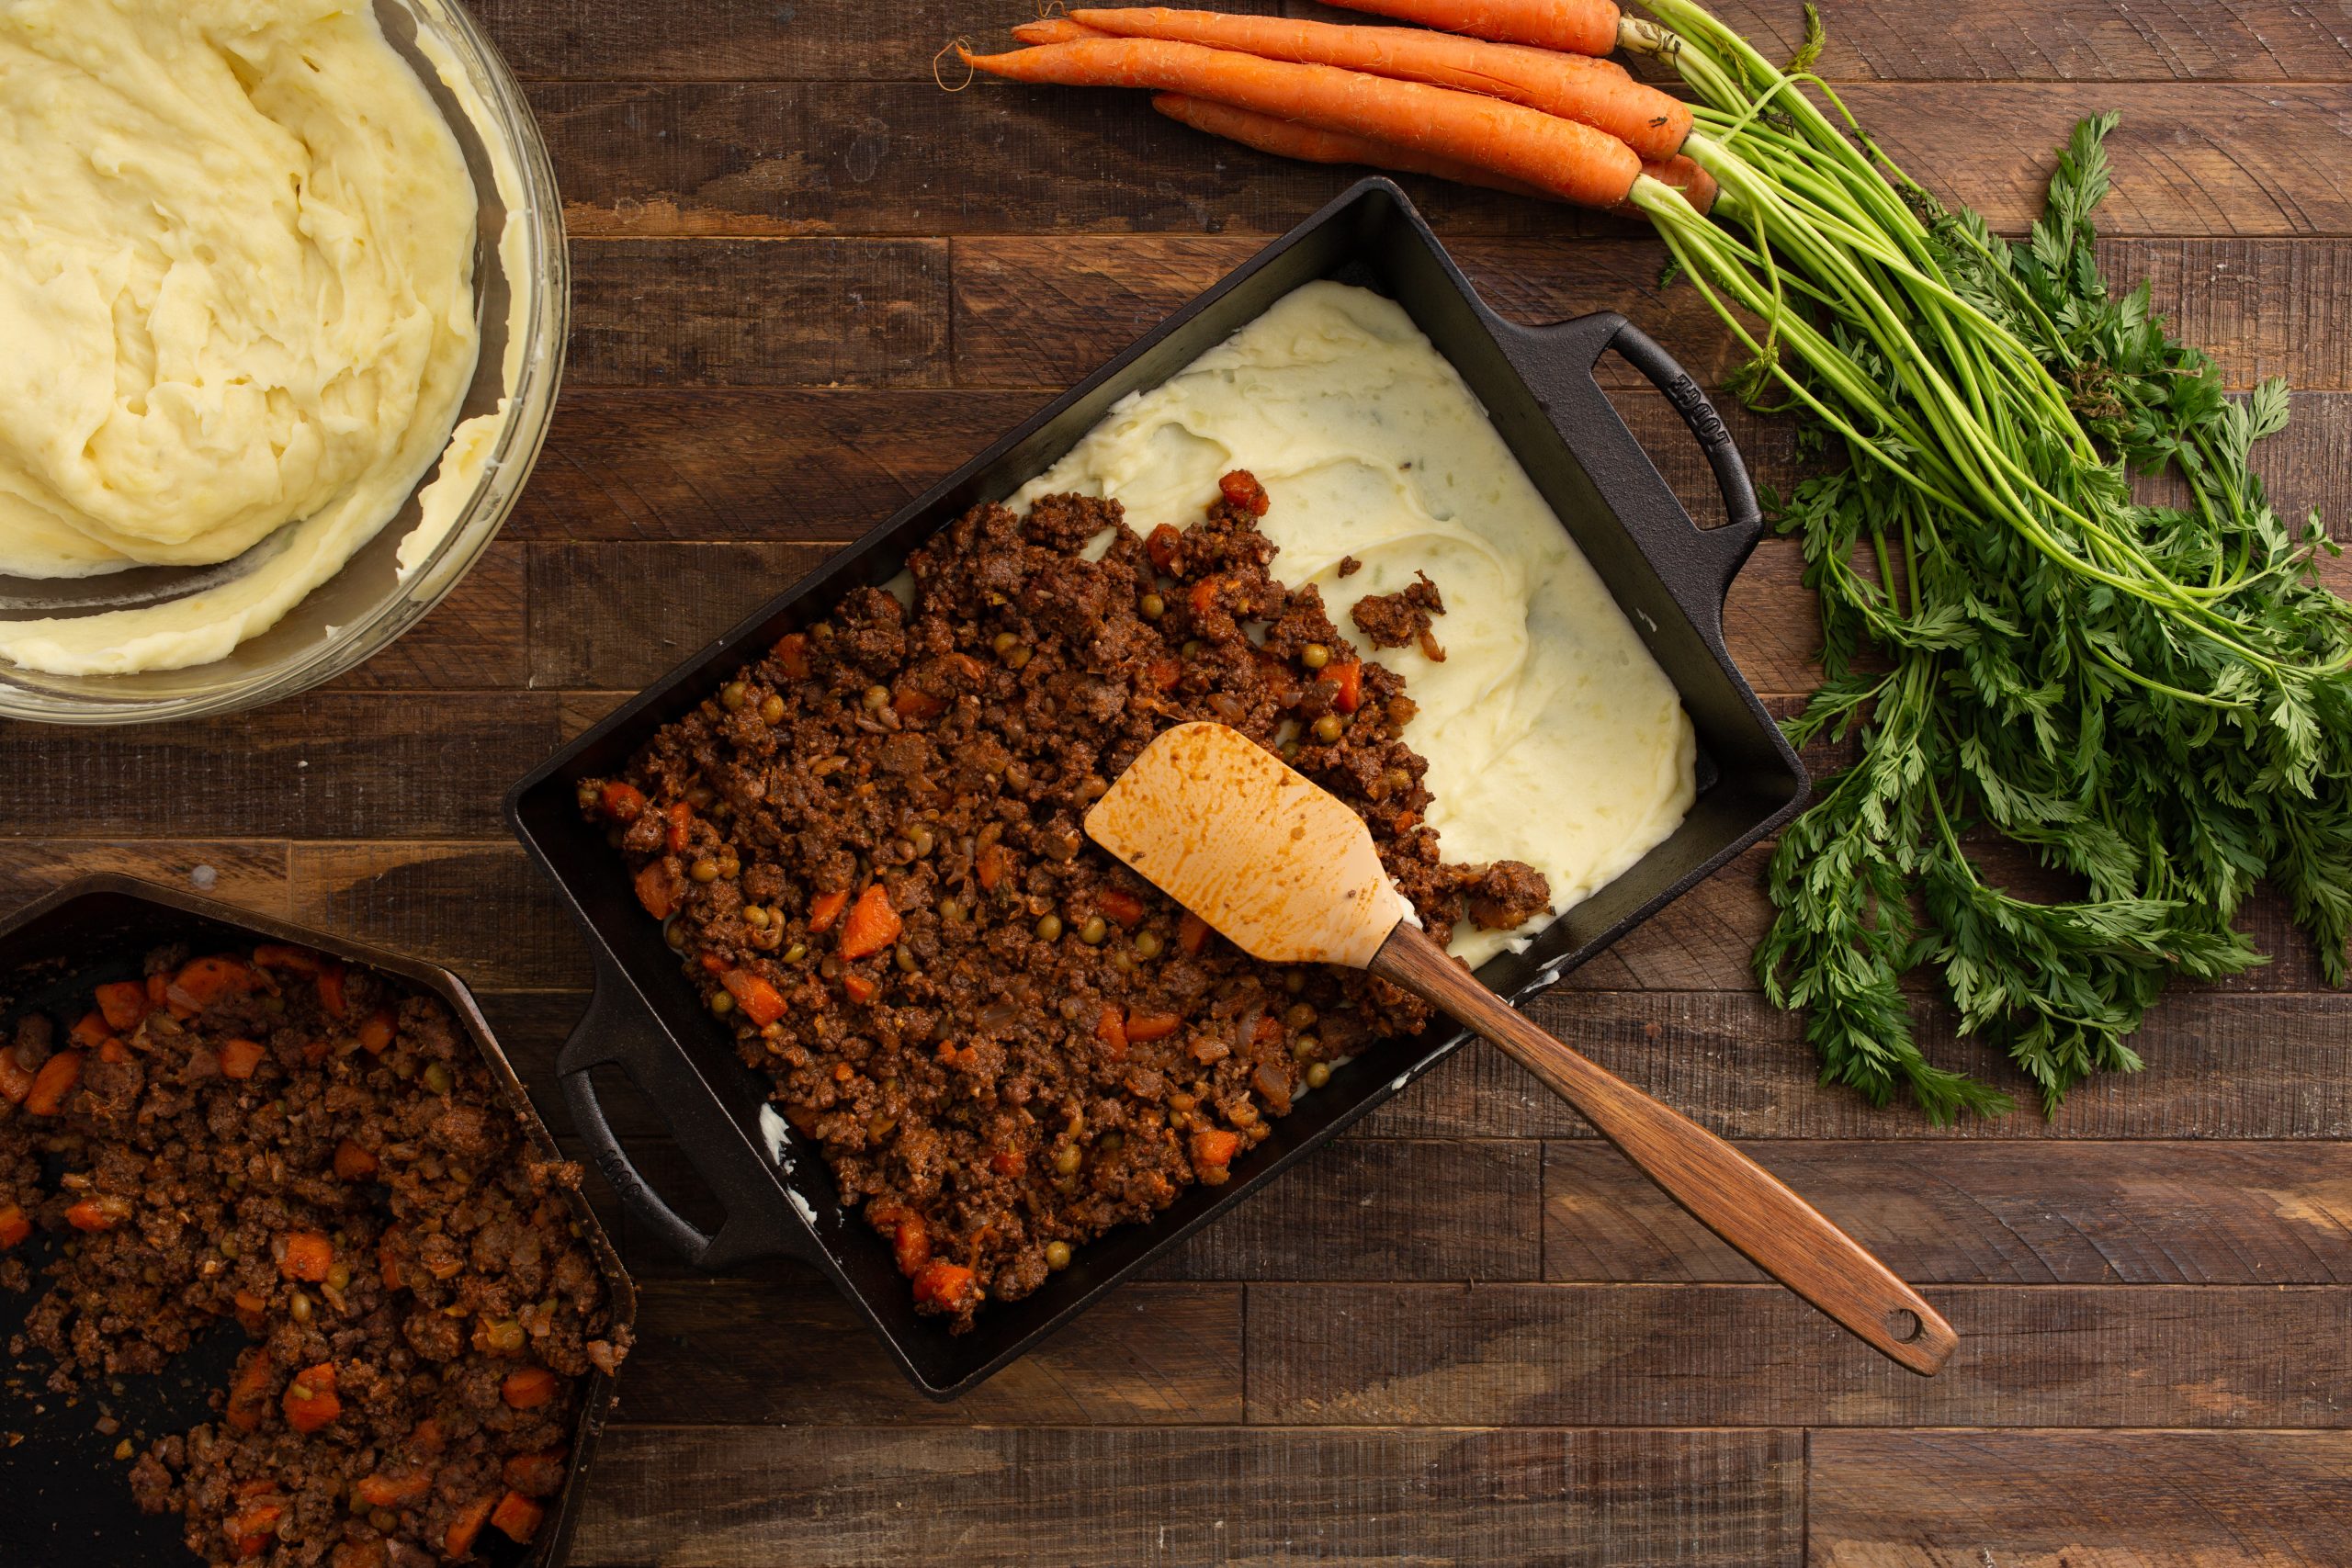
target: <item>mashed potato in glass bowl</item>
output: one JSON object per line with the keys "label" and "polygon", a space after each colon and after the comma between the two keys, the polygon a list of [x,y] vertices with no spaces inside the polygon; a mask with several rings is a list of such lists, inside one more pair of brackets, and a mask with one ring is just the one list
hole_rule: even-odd
{"label": "mashed potato in glass bowl", "polygon": [[16,364],[0,391],[0,714],[62,723],[123,723],[235,710],[296,693],[355,666],[410,627],[462,578],[510,512],[543,441],[560,378],[570,295],[560,207],[546,153],[515,84],[460,7],[442,0],[0,0],[0,332]]}

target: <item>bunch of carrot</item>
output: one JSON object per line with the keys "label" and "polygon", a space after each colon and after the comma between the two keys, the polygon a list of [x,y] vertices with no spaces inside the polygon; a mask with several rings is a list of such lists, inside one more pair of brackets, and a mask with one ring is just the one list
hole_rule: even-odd
{"label": "bunch of carrot", "polygon": [[985,57],[957,47],[971,68],[1024,82],[1152,88],[1159,111],[1193,127],[1277,154],[1318,163],[1357,163],[1634,214],[1634,194],[1644,180],[1679,193],[1702,214],[1713,204],[1716,181],[1681,151],[1694,124],[1690,107],[1600,57],[1622,41],[1654,50],[1660,29],[1622,17],[1612,0],[1353,0],[1356,8],[1454,29],[1354,26],[1158,7],[1078,10],[1012,29],[1027,49]]}

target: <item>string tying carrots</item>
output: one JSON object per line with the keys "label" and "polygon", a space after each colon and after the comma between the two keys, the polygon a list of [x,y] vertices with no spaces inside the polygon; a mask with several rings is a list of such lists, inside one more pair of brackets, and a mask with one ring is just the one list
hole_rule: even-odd
{"label": "string tying carrots", "polygon": [[[948,40],[935,54],[932,63],[935,84],[945,93],[958,93],[968,88],[977,75],[969,67],[968,38],[960,35]],[[964,82],[950,87],[944,81],[941,72],[943,62],[952,51],[966,60],[968,71]]]}

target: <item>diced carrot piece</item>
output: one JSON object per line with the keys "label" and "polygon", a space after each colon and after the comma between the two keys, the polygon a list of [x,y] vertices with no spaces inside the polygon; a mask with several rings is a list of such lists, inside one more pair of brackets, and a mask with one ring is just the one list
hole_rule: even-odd
{"label": "diced carrot piece", "polygon": [[282,1399],[282,1408],[289,1425],[299,1433],[307,1434],[322,1429],[338,1418],[343,1408],[335,1388],[336,1374],[333,1363],[322,1363],[297,1372]]}
{"label": "diced carrot piece", "polygon": [[509,1490],[501,1497],[490,1517],[489,1523],[518,1544],[526,1544],[532,1540],[544,1517],[545,1510],[541,1506],[514,1490]]}
{"label": "diced carrot piece", "polygon": [[716,953],[706,953],[700,955],[698,962],[705,972],[714,976],[719,976],[727,972],[729,966],[724,959]]}
{"label": "diced carrot piece", "polygon": [[900,716],[925,719],[935,717],[946,712],[949,705],[943,700],[910,685],[901,684],[893,694],[891,706]]}
{"label": "diced carrot piece", "polygon": [[1182,535],[1172,525],[1163,523],[1155,526],[1146,539],[1146,552],[1157,570],[1163,574],[1170,572],[1181,547]]}
{"label": "diced carrot piece", "polygon": [[78,1053],[63,1052],[51,1057],[34,1076],[31,1086],[22,1103],[29,1113],[46,1116],[58,1114],[65,1098],[81,1077],[84,1057]]}
{"label": "diced carrot piece", "polygon": [[495,1506],[496,1498],[485,1496],[462,1507],[445,1532],[443,1545],[445,1557],[460,1561],[469,1556],[482,1526],[489,1518]]}
{"label": "diced carrot piece", "polygon": [[612,781],[603,784],[599,797],[600,807],[605,817],[616,822],[625,823],[634,821],[646,807],[647,801],[641,791],[625,782]]}
{"label": "diced carrot piece", "polygon": [[437,1455],[443,1450],[446,1439],[442,1427],[437,1417],[429,1416],[419,1420],[413,1428],[409,1440],[409,1446],[413,1451],[424,1455]]}
{"label": "diced carrot piece", "polygon": [[638,872],[634,879],[634,890],[641,905],[654,919],[666,920],[677,910],[685,890],[684,875],[673,862],[663,859],[650,862]]}
{"label": "diced carrot piece", "polygon": [[1270,500],[1264,489],[1250,471],[1238,468],[1221,477],[1219,486],[1222,496],[1229,504],[1253,517],[1262,517],[1270,508]]}
{"label": "diced carrot piece", "polygon": [[126,1032],[136,1027],[151,1010],[145,985],[141,982],[117,982],[96,987],[96,998],[99,1011],[109,1029],[118,1032]]}
{"label": "diced carrot piece", "polygon": [[170,985],[200,1007],[209,1007],[227,996],[249,992],[258,984],[254,969],[240,960],[225,954],[192,960],[178,972]]}
{"label": "diced carrot piece", "polygon": [[551,1496],[561,1489],[564,1480],[565,1450],[554,1449],[542,1451],[514,1455],[504,1461],[501,1476],[507,1486],[528,1496],[538,1497]]}
{"label": "diced carrot piece", "polygon": [[944,1259],[932,1261],[914,1275],[911,1289],[917,1304],[934,1306],[945,1311],[960,1311],[969,1301],[974,1292],[976,1277],[971,1269]]}
{"label": "diced carrot piece", "polygon": [[348,1181],[363,1180],[374,1175],[379,1168],[379,1160],[376,1155],[347,1136],[339,1141],[333,1157],[333,1168],[339,1179]]}
{"label": "diced carrot piece", "polygon": [[665,809],[668,821],[665,839],[666,846],[673,854],[685,852],[690,840],[690,831],[694,819],[693,808],[689,803],[682,800],[671,803]]}
{"label": "diced carrot piece", "polygon": [[1182,665],[1176,658],[1163,657],[1152,660],[1147,666],[1147,678],[1155,690],[1165,692],[1176,685],[1182,676]]}
{"label": "diced carrot piece", "polygon": [[223,1525],[223,1532],[232,1542],[240,1559],[248,1560],[257,1557],[269,1548],[285,1510],[281,1501],[264,1498],[246,1503],[227,1517]]}
{"label": "diced carrot piece", "polygon": [[23,1066],[12,1046],[0,1046],[0,1096],[11,1103],[22,1103],[30,1092],[36,1081],[35,1074]]}
{"label": "diced carrot piece", "polygon": [[1361,704],[1363,668],[1361,661],[1352,660],[1329,666],[1317,678],[1319,682],[1331,683],[1337,688],[1332,700],[1332,706],[1338,713],[1350,714],[1356,712]]}
{"label": "diced carrot piece", "polygon": [[560,1383],[554,1373],[542,1367],[532,1366],[522,1369],[507,1375],[502,1384],[502,1397],[509,1406],[519,1409],[536,1408],[548,1403],[559,1393]]}
{"label": "diced carrot piece", "polygon": [[1219,577],[1212,576],[1201,580],[1193,584],[1188,593],[1188,605],[1195,615],[1204,615],[1215,606],[1223,582]]}
{"label": "diced carrot piece", "polygon": [[839,951],[842,958],[859,959],[879,952],[894,944],[904,928],[902,919],[891,906],[886,888],[877,881],[867,886],[849,912]]}
{"label": "diced carrot piece", "polygon": [[97,1055],[101,1061],[112,1065],[121,1065],[131,1060],[130,1049],[119,1039],[109,1037],[100,1043],[97,1048]]}
{"label": "diced carrot piece", "polygon": [[850,895],[845,890],[820,893],[811,901],[808,927],[812,933],[820,934],[829,931],[847,906]]}
{"label": "diced carrot piece", "polygon": [[314,1231],[299,1230],[290,1232],[285,1237],[285,1250],[279,1265],[281,1272],[288,1279],[313,1282],[324,1280],[333,1262],[332,1242],[325,1234]]}
{"label": "diced carrot piece", "polygon": [[784,636],[772,649],[773,655],[786,674],[795,680],[804,678],[810,672],[807,651],[808,639],[805,633],[796,631]]}
{"label": "diced carrot piece", "polygon": [[878,984],[866,976],[854,973],[842,976],[842,983],[844,993],[850,1000],[862,1005],[870,1002],[878,993]]}
{"label": "diced carrot piece", "polygon": [[989,1161],[990,1168],[998,1174],[1011,1178],[1024,1174],[1028,1167],[1027,1156],[1020,1149],[1001,1147],[990,1151]]}
{"label": "diced carrot piece", "polygon": [[1175,1015],[1160,1013],[1134,1013],[1125,1020],[1125,1035],[1130,1043],[1146,1043],[1165,1038],[1176,1032],[1182,1021]]}
{"label": "diced carrot piece", "polygon": [[1179,928],[1179,946],[1187,956],[1196,956],[1202,952],[1211,929],[1205,920],[1188,909],[1181,917]]}
{"label": "diced carrot piece", "polygon": [[221,1071],[227,1077],[238,1079],[249,1079],[267,1054],[266,1048],[258,1043],[246,1038],[232,1038],[221,1046],[219,1053]]}
{"label": "diced carrot piece", "polygon": [[87,1050],[95,1049],[105,1041],[114,1037],[101,1012],[94,1010],[86,1014],[74,1024],[69,1033],[70,1042]]}
{"label": "diced carrot piece", "polygon": [[398,1472],[376,1472],[361,1478],[354,1484],[354,1496],[360,1504],[371,1507],[396,1507],[422,1500],[431,1494],[433,1480],[432,1471],[423,1468]]}
{"label": "diced carrot piece", "polygon": [[1143,918],[1147,908],[1141,899],[1123,890],[1110,889],[1099,895],[1098,902],[1103,914],[1123,928],[1133,929]]}
{"label": "diced carrot piece", "polygon": [[1004,854],[1001,845],[992,843],[980,848],[976,857],[975,865],[976,877],[983,890],[993,892],[1002,880],[1005,872]]}
{"label": "diced carrot piece", "polygon": [[927,1222],[920,1215],[906,1210],[894,1207],[882,1211],[876,1223],[888,1230],[891,1239],[894,1259],[902,1274],[911,1275],[928,1262],[932,1255],[932,1245]]}
{"label": "diced carrot piece", "polygon": [[165,1005],[169,976],[156,972],[146,976],[145,985],[151,1010]]}
{"label": "diced carrot piece", "polygon": [[362,1021],[357,1032],[357,1043],[372,1055],[379,1055],[392,1045],[397,1031],[396,1016],[390,1008],[379,1008]]}
{"label": "diced carrot piece", "polygon": [[1116,1005],[1105,1004],[1101,1009],[1094,1032],[1097,1040],[1101,1042],[1114,1059],[1124,1058],[1128,1049],[1129,1039],[1121,1010]]}
{"label": "diced carrot piece", "polygon": [[316,989],[322,1007],[331,1017],[342,1018],[347,1010],[345,969],[339,964],[332,964],[322,969],[316,977]]}
{"label": "diced carrot piece", "polygon": [[729,994],[734,998],[739,1010],[754,1025],[764,1026],[783,1017],[786,1010],[785,999],[773,985],[762,977],[741,968],[728,971],[722,977],[722,984]]}
{"label": "diced carrot piece", "polygon": [[1260,1017],[1252,1030],[1251,1042],[1253,1045],[1268,1045],[1280,1041],[1283,1034],[1283,1025],[1277,1018],[1269,1015]]}
{"label": "diced carrot piece", "polygon": [[12,1202],[0,1207],[0,1248],[11,1248],[29,1237],[33,1231],[33,1226],[20,1205]]}
{"label": "diced carrot piece", "polygon": [[265,1297],[254,1292],[240,1289],[233,1293],[234,1316],[248,1334],[257,1336],[262,1332],[267,1303]]}
{"label": "diced carrot piece", "polygon": [[267,1406],[268,1392],[273,1368],[266,1348],[256,1348],[242,1360],[230,1384],[224,1416],[232,1426],[245,1432],[259,1428]]}
{"label": "diced carrot piece", "polygon": [[401,1269],[399,1265],[401,1227],[395,1225],[387,1229],[379,1238],[378,1247],[379,1278],[386,1290],[396,1290],[401,1287]]}
{"label": "diced carrot piece", "polygon": [[1240,1134],[1227,1130],[1211,1128],[1195,1131],[1190,1139],[1190,1150],[1196,1172],[1212,1184],[1223,1180],[1223,1171],[1241,1147]]}
{"label": "diced carrot piece", "polygon": [[322,971],[326,964],[321,955],[308,949],[288,944],[260,944],[254,950],[253,960],[255,965],[266,969],[282,969],[301,974],[315,975]]}
{"label": "diced carrot piece", "polygon": [[76,1201],[66,1210],[65,1218],[74,1228],[88,1233],[96,1233],[110,1229],[130,1214],[130,1205],[127,1200],[114,1195],[92,1195]]}

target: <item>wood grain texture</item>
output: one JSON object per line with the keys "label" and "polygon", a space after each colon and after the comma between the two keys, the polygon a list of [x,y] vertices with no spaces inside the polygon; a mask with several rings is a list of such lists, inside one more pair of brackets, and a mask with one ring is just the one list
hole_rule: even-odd
{"label": "wood grain texture", "polygon": [[939,1431],[898,1429],[622,1430],[613,1435],[573,1551],[579,1568],[769,1568],[781,1562],[878,1568],[933,1562],[1116,1563],[1124,1565],[1270,1564],[1310,1562],[1511,1568],[1792,1568],[1802,1560],[1803,1440],[1797,1433],[1646,1430],[1387,1432],[1004,1428]]}
{"label": "wood grain texture", "polygon": [[[910,83],[585,84],[537,86],[529,96],[551,144],[574,236],[964,234],[1064,231],[1280,233],[1368,170],[1285,163],[1174,125],[1152,111],[1144,95],[1028,87],[983,79],[966,93],[942,94],[925,72]],[[2085,114],[2114,109],[2124,120],[2109,143],[2116,184],[2098,220],[2113,235],[2341,235],[2352,231],[2352,197],[2309,172],[2352,160],[2352,88],[2339,84],[2036,85],[1971,83],[1851,85],[1840,96],[1899,166],[1946,201],[1975,209],[1999,230],[2020,232],[2040,215],[2051,157]],[[1555,205],[1416,179],[1413,193],[1452,233],[1626,235],[1641,226]]]}
{"label": "wood grain texture", "polygon": [[1489,991],[1416,925],[1399,924],[1380,948],[1368,970],[1437,1006],[1517,1062],[1586,1120],[1653,1184],[1715,1235],[1872,1348],[1917,1374],[1932,1377],[1944,1364],[1955,1342],[1951,1326],[1933,1306],[1837,1224],[1731,1144],[1562,1043]]}
{"label": "wood grain texture", "polygon": [[[1832,81],[2341,81],[2352,77],[2352,51],[2324,9],[2284,0],[2239,0],[2225,6],[2188,0],[2044,0],[2041,5],[1996,7],[1890,6],[1867,0],[1824,0],[1819,6],[1830,39],[1819,68]],[[483,0],[475,8],[517,73],[531,80],[699,81],[931,81],[931,60],[944,39],[960,32],[983,37],[1032,15],[1027,6],[980,6],[931,0],[893,7],[766,0],[714,0],[699,8],[692,29],[680,29],[661,0],[611,0],[552,6],[532,0]],[[1769,0],[1725,0],[1713,11],[1772,58],[1785,58],[1799,46],[1803,31],[1790,8]],[[1270,0],[1233,0],[1224,10],[1283,11]],[[1333,17],[1347,15],[1294,0],[1291,13]]]}
{"label": "wood grain texture", "polygon": [[622,1418],[639,1423],[813,1426],[1025,1426],[1232,1425],[1242,1418],[1242,1291],[1231,1285],[1142,1284],[1123,1289],[1033,1354],[955,1404],[938,1404],[915,1393],[884,1355],[871,1331],[815,1272],[793,1267],[755,1281],[667,1280],[648,1284],[642,1309],[662,1329],[642,1342],[623,1394]]}
{"label": "wood grain texture", "polygon": [[349,932],[368,942],[446,965],[474,986],[580,987],[592,978],[585,949],[518,846],[507,841],[441,844],[334,842],[296,844],[292,857],[292,918]]}
{"label": "wood grain texture", "polygon": [[588,687],[634,691],[680,663],[833,553],[830,547],[798,544],[615,544],[539,545],[531,549],[530,672],[532,683],[545,687]]}
{"label": "wood grain texture", "polygon": [[79,878],[104,874],[134,876],[269,915],[284,917],[289,913],[288,850],[281,842],[20,840],[8,841],[0,856],[0,908],[28,903]]}
{"label": "wood grain texture", "polygon": [[[1813,1202],[1913,1283],[2352,1283],[2352,1144],[2074,1144],[1858,1142],[1753,1143],[1747,1151]],[[1550,1143],[1544,1150],[1544,1274],[1552,1280],[1756,1280],[1758,1271],[1655,1192],[1608,1149],[1584,1143]]]}
{"label": "wood grain texture", "polygon": [[[1348,1425],[1588,1424],[1638,1407],[1648,1423],[1703,1426],[2341,1427],[2352,1422],[2343,1392],[2352,1372],[2352,1293],[2327,1287],[1941,1286],[1926,1292],[1959,1330],[1959,1348],[1939,1376],[1922,1380],[1874,1354],[1788,1292],[1770,1285],[1365,1285],[1269,1284],[1248,1287],[1248,1412],[1252,1422]],[[1349,1332],[1329,1332],[1342,1312]]]}
{"label": "wood grain texture", "polygon": [[2352,1560],[2352,1439],[2341,1433],[1822,1432],[1811,1437],[1808,1563],[1814,1568],[2335,1568]]}

